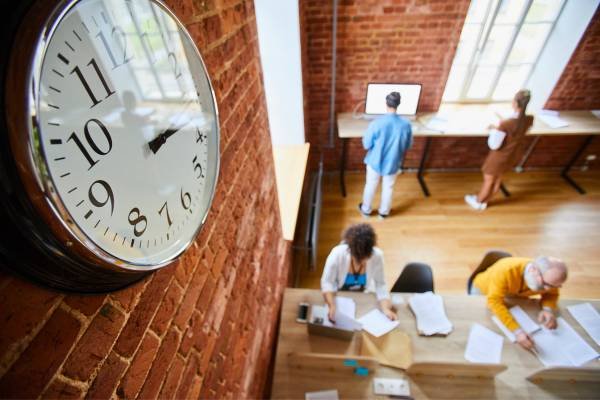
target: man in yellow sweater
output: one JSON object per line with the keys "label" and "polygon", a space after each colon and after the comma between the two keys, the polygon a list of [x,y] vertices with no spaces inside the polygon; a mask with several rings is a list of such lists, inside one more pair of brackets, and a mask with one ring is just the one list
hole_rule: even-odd
{"label": "man in yellow sweater", "polygon": [[535,347],[532,338],[522,329],[510,313],[504,302],[506,296],[526,297],[541,294],[540,304],[542,308],[538,316],[539,322],[549,329],[555,329],[557,324],[554,312],[556,308],[559,295],[559,289],[567,278],[567,268],[564,262],[558,259],[549,257],[539,257],[534,260],[528,258],[508,257],[499,260],[486,270],[476,275],[474,279],[471,294],[483,294],[487,296],[487,305],[506,327],[514,333],[519,344],[528,349]]}

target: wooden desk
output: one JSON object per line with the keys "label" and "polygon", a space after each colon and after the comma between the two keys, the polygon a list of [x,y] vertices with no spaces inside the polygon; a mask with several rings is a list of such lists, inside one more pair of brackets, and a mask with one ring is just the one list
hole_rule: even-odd
{"label": "wooden desk", "polygon": [[[371,381],[375,377],[407,377],[401,370],[380,366],[375,373],[365,377],[354,376],[350,370],[346,375],[323,368],[298,368],[288,364],[288,353],[297,352],[328,353],[351,356],[360,355],[361,335],[356,335],[352,342],[308,335],[306,325],[295,322],[298,303],[303,301],[313,304],[324,304],[319,290],[287,288],[285,292],[282,309],[272,393],[274,399],[304,398],[304,392],[311,391],[337,389],[341,398],[374,398]],[[567,382],[545,382],[538,385],[524,379],[530,374],[544,367],[535,356],[520,347],[505,340],[502,355],[502,363],[508,365],[508,369],[497,376],[495,380],[464,379],[458,378],[409,377],[411,394],[416,399],[443,398],[504,398],[517,399],[540,398],[597,398],[600,392],[600,383],[574,384]],[[469,331],[473,322],[477,322],[499,333],[499,329],[492,322],[483,296],[451,295],[444,297],[446,313],[454,326],[453,332],[447,337],[422,337],[417,334],[415,320],[405,304],[399,307],[400,328],[411,336],[413,362],[465,362],[464,353]],[[344,292],[343,296],[351,297],[356,301],[358,317],[376,306],[375,295],[369,294]],[[560,313],[584,339],[598,351],[597,346],[568,312]],[[533,299],[514,301],[519,304],[533,316],[538,307]],[[596,359],[585,366],[597,368],[600,374],[600,362]],[[560,304],[561,310],[565,306],[582,301],[562,300]],[[592,301],[596,308],[600,307],[600,301]],[[408,300],[410,294],[403,294],[404,299]]]}
{"label": "wooden desk", "polygon": [[308,157],[310,144],[306,143],[301,145],[273,146],[274,163],[280,215],[284,240],[293,241],[294,237],[304,179]]}
{"label": "wooden desk", "polygon": [[[413,136],[418,137],[425,137],[425,143],[418,168],[417,177],[426,198],[430,193],[423,176],[432,138],[451,137],[484,137],[488,135],[487,125],[498,119],[495,112],[501,112],[505,115],[509,114],[509,108],[505,107],[474,105],[441,105],[439,112],[419,113],[413,124]],[[538,118],[534,118],[534,124],[528,134],[536,137],[526,152],[526,156],[521,162],[522,166],[525,162],[541,136],[587,135],[586,139],[561,171],[561,176],[581,194],[585,194],[585,190],[578,185],[569,175],[569,171],[591,142],[594,136],[600,134],[600,120],[588,111],[562,111],[559,116],[570,124],[566,127],[554,129],[549,127]],[[346,195],[344,176],[346,164],[348,138],[361,138],[372,120],[353,118],[352,113],[340,113],[337,118],[338,128],[338,135],[342,140],[342,153],[340,169],[340,183],[342,195]],[[448,129],[443,132],[427,129],[425,126],[429,120],[438,114],[442,114],[448,117]],[[502,186],[503,193],[508,196],[509,192]]]}

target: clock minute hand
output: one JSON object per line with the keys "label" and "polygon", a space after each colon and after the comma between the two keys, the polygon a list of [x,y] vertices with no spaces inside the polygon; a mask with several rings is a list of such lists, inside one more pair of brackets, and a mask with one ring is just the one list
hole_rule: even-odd
{"label": "clock minute hand", "polygon": [[152,152],[156,154],[163,144],[165,144],[168,138],[180,130],[184,125],[181,125],[177,127],[171,127],[167,129],[163,132],[159,134],[156,138],[149,142],[148,144]]}

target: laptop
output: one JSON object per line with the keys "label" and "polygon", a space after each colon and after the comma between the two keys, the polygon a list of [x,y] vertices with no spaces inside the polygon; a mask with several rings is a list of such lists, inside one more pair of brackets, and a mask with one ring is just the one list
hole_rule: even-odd
{"label": "laptop", "polygon": [[311,308],[311,315],[307,323],[307,329],[309,334],[324,336],[349,341],[351,341],[354,336],[355,330],[344,329],[333,325],[328,320],[326,307],[313,305]]}

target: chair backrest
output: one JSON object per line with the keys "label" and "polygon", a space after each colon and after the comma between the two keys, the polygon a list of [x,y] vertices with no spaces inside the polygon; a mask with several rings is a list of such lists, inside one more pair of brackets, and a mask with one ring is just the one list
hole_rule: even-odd
{"label": "chair backrest", "polygon": [[399,292],[422,293],[429,291],[433,292],[434,290],[432,269],[428,264],[417,262],[413,262],[406,265],[392,288],[391,292]]}
{"label": "chair backrest", "polygon": [[470,276],[467,283],[467,294],[469,294],[472,286],[472,283],[476,275],[486,270],[500,259],[513,256],[509,253],[501,250],[489,250],[484,256],[482,260],[478,266],[473,272]]}

